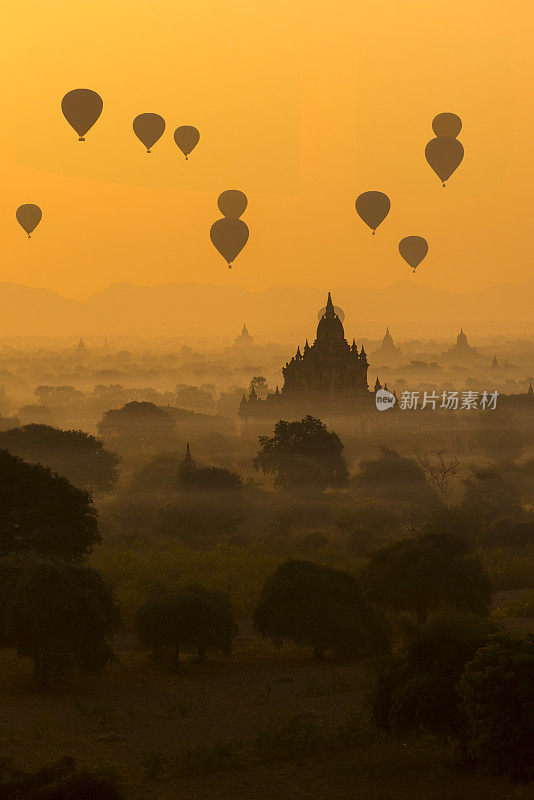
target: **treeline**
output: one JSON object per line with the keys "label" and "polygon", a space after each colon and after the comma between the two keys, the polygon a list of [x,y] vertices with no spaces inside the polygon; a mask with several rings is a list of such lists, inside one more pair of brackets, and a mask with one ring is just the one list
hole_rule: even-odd
{"label": "treeline", "polygon": [[[534,642],[532,637],[513,637],[498,629],[489,615],[493,589],[482,564],[465,539],[431,525],[375,549],[357,574],[305,559],[292,559],[281,564],[266,580],[254,610],[254,624],[259,634],[276,646],[289,642],[307,649],[317,659],[365,660],[375,682],[368,701],[376,724],[394,733],[420,734],[427,731],[457,745],[464,759],[522,781],[534,778],[532,770],[534,678]],[[114,660],[113,635],[120,629],[120,610],[112,589],[86,559],[100,540],[91,496],[40,465],[30,465],[0,450],[0,645],[31,661],[37,686],[42,690],[60,686],[68,674],[79,671],[99,673]],[[152,588],[135,613],[134,630],[140,645],[171,670],[179,670],[181,653],[193,653],[200,662],[210,654],[229,655],[238,627],[228,595],[196,584],[172,591],[165,587]],[[338,461],[329,462],[335,480],[340,477]],[[338,447],[337,439],[328,437],[329,448]],[[189,464],[186,470],[190,476],[197,468]]]}

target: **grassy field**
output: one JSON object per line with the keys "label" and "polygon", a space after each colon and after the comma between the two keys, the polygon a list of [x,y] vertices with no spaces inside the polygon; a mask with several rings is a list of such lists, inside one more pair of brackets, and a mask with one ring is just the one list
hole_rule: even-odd
{"label": "grassy field", "polygon": [[202,663],[186,662],[179,675],[169,675],[146,659],[126,636],[116,642],[119,661],[100,678],[77,677],[59,693],[43,695],[31,692],[30,664],[5,653],[0,658],[0,755],[22,769],[33,769],[67,754],[75,757],[80,768],[111,768],[119,774],[129,800],[229,800],[334,800],[510,800],[534,798],[534,788],[515,786],[506,780],[462,772],[453,753],[429,739],[398,739],[380,732],[368,721],[365,709],[366,676],[363,668],[311,660],[298,649],[273,650],[256,638],[247,622],[243,622],[233,658]]}

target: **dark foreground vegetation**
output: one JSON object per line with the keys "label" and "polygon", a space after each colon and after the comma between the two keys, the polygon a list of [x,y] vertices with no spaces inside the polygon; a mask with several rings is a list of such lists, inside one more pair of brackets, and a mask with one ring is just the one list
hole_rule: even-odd
{"label": "dark foreground vegetation", "polygon": [[[101,433],[116,436],[121,448],[148,447],[144,463],[119,478],[117,459],[95,439],[69,436],[62,457],[79,445],[102,478],[80,472],[83,459],[71,465],[70,480],[6,450],[0,450],[0,700],[2,709],[0,798],[64,800],[195,797],[226,798],[329,797],[398,799],[511,798],[531,796],[534,758],[534,514],[531,501],[533,467],[524,450],[465,468],[443,452],[409,456],[384,447],[349,471],[341,438],[315,418],[276,425],[271,435],[261,436],[250,474],[163,450],[172,429],[167,419],[146,404],[123,415],[105,415]],[[10,436],[14,448],[41,446],[42,428]],[[62,448],[60,432],[52,437],[56,451]]]}

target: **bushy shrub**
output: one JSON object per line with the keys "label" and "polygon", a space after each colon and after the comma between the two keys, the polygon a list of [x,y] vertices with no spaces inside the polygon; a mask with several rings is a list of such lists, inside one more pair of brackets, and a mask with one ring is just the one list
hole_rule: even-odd
{"label": "bushy shrub", "polygon": [[460,681],[459,687],[468,721],[468,745],[471,753],[486,770],[522,781],[534,781],[534,636],[518,638],[502,633],[481,648],[467,665]]}
{"label": "bushy shrub", "polygon": [[50,470],[40,465],[28,464],[4,450],[0,450],[0,556],[15,552],[34,550],[47,555],[69,559],[76,559],[88,554],[100,538],[97,528],[96,512],[89,494],[71,485],[67,479],[53,474]]}
{"label": "bushy shrub", "polygon": [[112,592],[97,570],[78,564],[72,564],[28,552],[13,555],[0,559],[0,647],[15,649],[19,655],[32,660],[37,681],[40,687],[46,689],[54,682],[62,679],[68,671],[77,668],[92,672],[99,672],[114,658],[109,638],[117,627],[119,616]]}
{"label": "bushy shrub", "polygon": [[172,595],[149,600],[140,607],[137,613],[135,623],[138,638],[144,647],[151,650],[155,658],[161,658],[172,650],[174,670],[179,668],[180,652],[196,652],[199,661],[203,660],[208,650],[227,654],[231,652],[232,642],[237,630],[231,605],[226,595],[196,586],[192,586]]}
{"label": "bushy shrub", "polygon": [[267,580],[260,600],[254,612],[254,624],[260,633],[279,646],[285,641],[312,648],[316,657],[321,657],[329,651],[341,657],[353,658],[387,650],[389,646],[389,629],[381,611],[365,599],[355,578],[346,572],[304,560],[289,560],[280,566]]}
{"label": "bushy shrub", "polygon": [[457,687],[466,664],[487,640],[494,628],[490,622],[479,616],[448,611],[432,616],[426,624],[415,630],[407,642],[395,656],[378,664],[376,682],[370,697],[371,710],[379,727],[398,733],[421,733],[428,731],[445,740],[464,740],[466,721]]}
{"label": "bushy shrub", "polygon": [[430,611],[447,606],[484,615],[488,613],[492,595],[492,589],[489,579],[477,557],[471,552],[467,543],[452,534],[440,533],[429,533],[405,538],[387,545],[372,554],[368,563],[361,573],[362,584],[371,599],[378,604],[394,611],[408,611],[415,614],[420,625],[425,622]]}

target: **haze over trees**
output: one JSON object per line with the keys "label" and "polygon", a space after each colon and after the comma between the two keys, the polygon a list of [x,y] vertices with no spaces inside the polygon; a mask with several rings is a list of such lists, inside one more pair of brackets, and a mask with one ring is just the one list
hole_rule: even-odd
{"label": "haze over trees", "polygon": [[67,478],[76,486],[91,491],[110,491],[117,481],[119,459],[115,454],[104,449],[103,443],[93,436],[82,431],[70,430],[66,431],[46,425],[30,424],[0,433],[0,449],[4,449],[30,463],[39,463],[49,468],[54,472]]}
{"label": "haze over trees", "polygon": [[150,402],[131,401],[121,408],[106,411],[98,425],[99,435],[108,443],[120,452],[124,450],[161,451],[168,450],[169,444],[174,438],[176,424],[172,417],[162,409]]}

